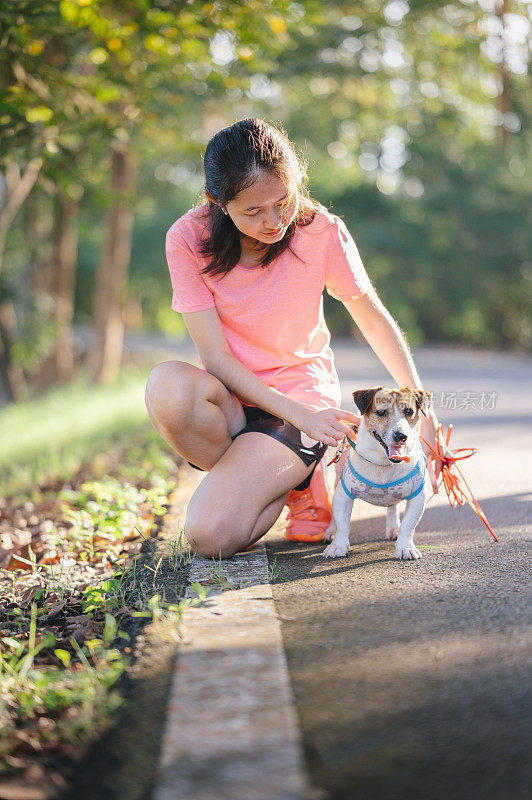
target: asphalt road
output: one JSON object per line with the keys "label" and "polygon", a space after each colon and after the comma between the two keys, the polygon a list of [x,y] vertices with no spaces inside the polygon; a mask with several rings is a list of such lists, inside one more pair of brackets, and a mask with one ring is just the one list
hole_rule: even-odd
{"label": "asphalt road", "polygon": [[[444,349],[423,349],[413,355],[426,388],[434,391],[436,412],[443,424],[454,423],[451,447],[475,446],[480,451],[463,465],[464,474],[500,540],[498,545],[469,507],[452,510],[444,493],[432,498],[418,527],[416,541],[424,556],[417,562],[395,562],[392,544],[384,540],[384,510],[355,501],[348,558],[332,560],[321,557],[322,547],[287,543],[274,531],[267,535],[269,557],[281,570],[273,588],[299,717],[308,771],[319,795],[334,800],[441,800],[517,800],[532,795],[532,683],[531,678],[532,610],[529,573],[532,487],[532,359],[513,355]],[[391,382],[369,348],[340,343],[334,348],[343,385],[343,408],[352,409],[352,390]]]}

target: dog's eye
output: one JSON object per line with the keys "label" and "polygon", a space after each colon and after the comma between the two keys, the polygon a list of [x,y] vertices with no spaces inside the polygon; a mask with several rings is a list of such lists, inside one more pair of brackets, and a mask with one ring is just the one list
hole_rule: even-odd
{"label": "dog's eye", "polygon": [[408,417],[413,415],[414,413],[413,409],[409,407],[407,407],[404,411],[405,416],[407,416]]}
{"label": "dog's eye", "polygon": [[379,409],[375,412],[377,416],[382,417],[386,416],[387,412],[387,410],[385,409]]}

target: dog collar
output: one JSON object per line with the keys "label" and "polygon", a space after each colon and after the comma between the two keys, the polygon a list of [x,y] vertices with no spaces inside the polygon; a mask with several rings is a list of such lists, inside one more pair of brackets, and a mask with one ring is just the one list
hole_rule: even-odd
{"label": "dog collar", "polygon": [[357,451],[356,447],[355,442],[346,435],[340,446],[337,450],[335,455],[331,461],[326,465],[328,466],[338,461],[346,448],[345,441],[356,451],[360,458],[371,464],[375,466],[381,466],[385,467],[390,466],[394,466],[393,462],[386,464],[378,464],[369,460]]}
{"label": "dog collar", "polygon": [[357,453],[360,458],[373,465],[381,467],[396,466],[392,461],[387,464],[379,464],[375,462],[371,461],[362,455],[357,449],[354,441],[346,437],[349,444]]}

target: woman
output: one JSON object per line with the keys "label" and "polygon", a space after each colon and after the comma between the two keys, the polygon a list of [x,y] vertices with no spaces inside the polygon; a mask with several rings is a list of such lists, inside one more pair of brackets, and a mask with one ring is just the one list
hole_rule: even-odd
{"label": "woman", "polygon": [[[270,529],[287,502],[289,509],[286,538],[298,541],[319,541],[330,520],[330,502],[324,477],[324,455],[329,445],[337,446],[357,417],[340,407],[340,388],[323,313],[323,289],[341,301],[398,386],[422,387],[404,337],[373,289],[345,223],[308,196],[306,166],[283,132],[259,119],[244,119],[218,132],[208,143],[204,157],[207,203],[192,209],[174,223],[167,234],[166,250],[173,288],[172,308],[181,313],[201,359],[202,369],[176,360],[159,364],[150,372],[145,399],[152,424],[170,446],[197,468],[210,471],[189,502],[184,535],[201,556],[226,558],[254,543]],[[431,442],[435,439],[437,421],[432,411],[422,431]]]}

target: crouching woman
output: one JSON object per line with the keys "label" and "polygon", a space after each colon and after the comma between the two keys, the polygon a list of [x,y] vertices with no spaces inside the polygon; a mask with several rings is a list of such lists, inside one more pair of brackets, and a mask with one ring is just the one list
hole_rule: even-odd
{"label": "crouching woman", "polygon": [[[341,392],[323,309],[323,290],[342,302],[398,386],[422,387],[404,338],[372,287],[352,238],[343,221],[308,195],[305,164],[283,132],[259,119],[244,119],[218,132],[208,143],[204,156],[206,202],[187,211],[168,229],[166,251],[173,289],[172,308],[181,313],[201,360],[199,367],[179,361],[161,362],[151,371],[146,388],[146,402],[150,420],[163,439],[194,467],[208,472],[189,502],[184,533],[198,555],[227,558],[260,540],[288,504],[287,540],[320,542],[331,516],[324,457],[328,446],[336,446],[350,430],[348,423],[357,420],[351,411],[340,408]],[[437,422],[432,411],[423,432],[430,442],[434,442]]]}

